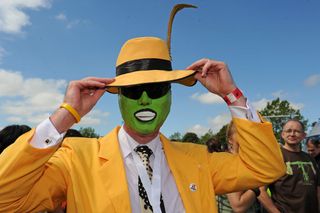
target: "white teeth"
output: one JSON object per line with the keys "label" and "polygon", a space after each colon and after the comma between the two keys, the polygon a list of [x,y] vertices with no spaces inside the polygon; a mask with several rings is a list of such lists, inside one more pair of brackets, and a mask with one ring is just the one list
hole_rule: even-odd
{"label": "white teeth", "polygon": [[144,121],[149,121],[153,119],[154,119],[154,118],[156,114],[154,112],[150,111],[141,111],[135,114],[135,115],[139,120]]}

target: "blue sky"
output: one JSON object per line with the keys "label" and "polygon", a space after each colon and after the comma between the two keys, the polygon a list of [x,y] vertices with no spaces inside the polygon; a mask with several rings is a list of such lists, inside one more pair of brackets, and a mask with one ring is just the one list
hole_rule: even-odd
{"label": "blue sky", "polygon": [[[156,36],[165,39],[169,14],[175,3],[188,3],[197,5],[199,9],[186,9],[177,14],[173,27],[172,38],[172,46],[173,68],[182,70],[194,61],[204,57],[223,61],[227,63],[237,84],[257,109],[263,108],[267,102],[279,97],[283,100],[287,100],[296,108],[301,110],[303,116],[311,122],[319,119],[320,63],[320,0],[271,0],[265,1],[243,0],[198,1],[138,0],[134,1],[124,0],[0,0],[0,127],[15,123],[35,126],[54,111],[61,103],[67,82],[88,76],[111,77],[115,76],[115,61],[122,44],[128,39],[143,36]],[[201,84],[189,88],[179,85],[173,85],[173,102],[171,112],[161,131],[169,136],[175,132],[193,131],[201,135],[211,128],[215,132],[230,120],[228,108],[219,97],[208,94]],[[92,126],[99,134],[103,135],[122,122],[117,102],[117,96],[106,93],[92,111],[74,128]]]}

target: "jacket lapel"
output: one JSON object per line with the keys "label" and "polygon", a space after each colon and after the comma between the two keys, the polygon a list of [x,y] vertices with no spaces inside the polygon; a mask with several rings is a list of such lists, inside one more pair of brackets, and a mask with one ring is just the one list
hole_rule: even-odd
{"label": "jacket lapel", "polygon": [[[131,212],[130,199],[126,177],[125,169],[119,145],[118,136],[119,127],[117,127],[107,135],[99,140],[100,146],[99,154],[100,164],[99,174],[104,184],[104,186],[113,205],[117,212]],[[162,135],[160,135],[168,165],[172,173],[179,191],[186,212],[196,212],[201,208],[199,174],[200,164],[197,162],[185,152],[181,151],[177,145],[178,144],[173,144],[166,138]]]}
{"label": "jacket lapel", "polygon": [[99,173],[110,198],[117,212],[131,212],[130,199],[126,177],[125,169],[119,145],[118,136],[119,126],[103,138],[99,139],[100,147],[99,154],[100,162],[100,166]]}
{"label": "jacket lapel", "polygon": [[160,138],[162,142],[166,158],[170,169],[172,173],[179,191],[183,204],[185,208],[186,212],[198,212],[201,208],[199,175],[200,175],[199,170],[201,166],[191,157],[187,153],[182,151],[178,146],[181,146],[181,144],[174,144],[174,142],[171,142],[161,134]]}

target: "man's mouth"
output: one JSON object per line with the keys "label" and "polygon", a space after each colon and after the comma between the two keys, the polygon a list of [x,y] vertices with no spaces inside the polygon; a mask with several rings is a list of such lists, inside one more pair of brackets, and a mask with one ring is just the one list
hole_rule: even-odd
{"label": "man's mouth", "polygon": [[156,112],[152,111],[154,110],[147,109],[143,109],[145,110],[141,110],[137,112],[134,114],[136,118],[140,121],[144,121],[145,122],[153,120],[156,116]]}

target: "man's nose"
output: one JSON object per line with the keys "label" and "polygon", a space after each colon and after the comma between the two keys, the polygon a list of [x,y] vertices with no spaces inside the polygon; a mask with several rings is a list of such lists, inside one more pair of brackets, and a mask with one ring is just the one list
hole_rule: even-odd
{"label": "man's nose", "polygon": [[142,95],[141,96],[138,100],[138,102],[139,104],[144,106],[147,105],[151,104],[152,103],[152,99],[149,97],[146,91],[143,91]]}

